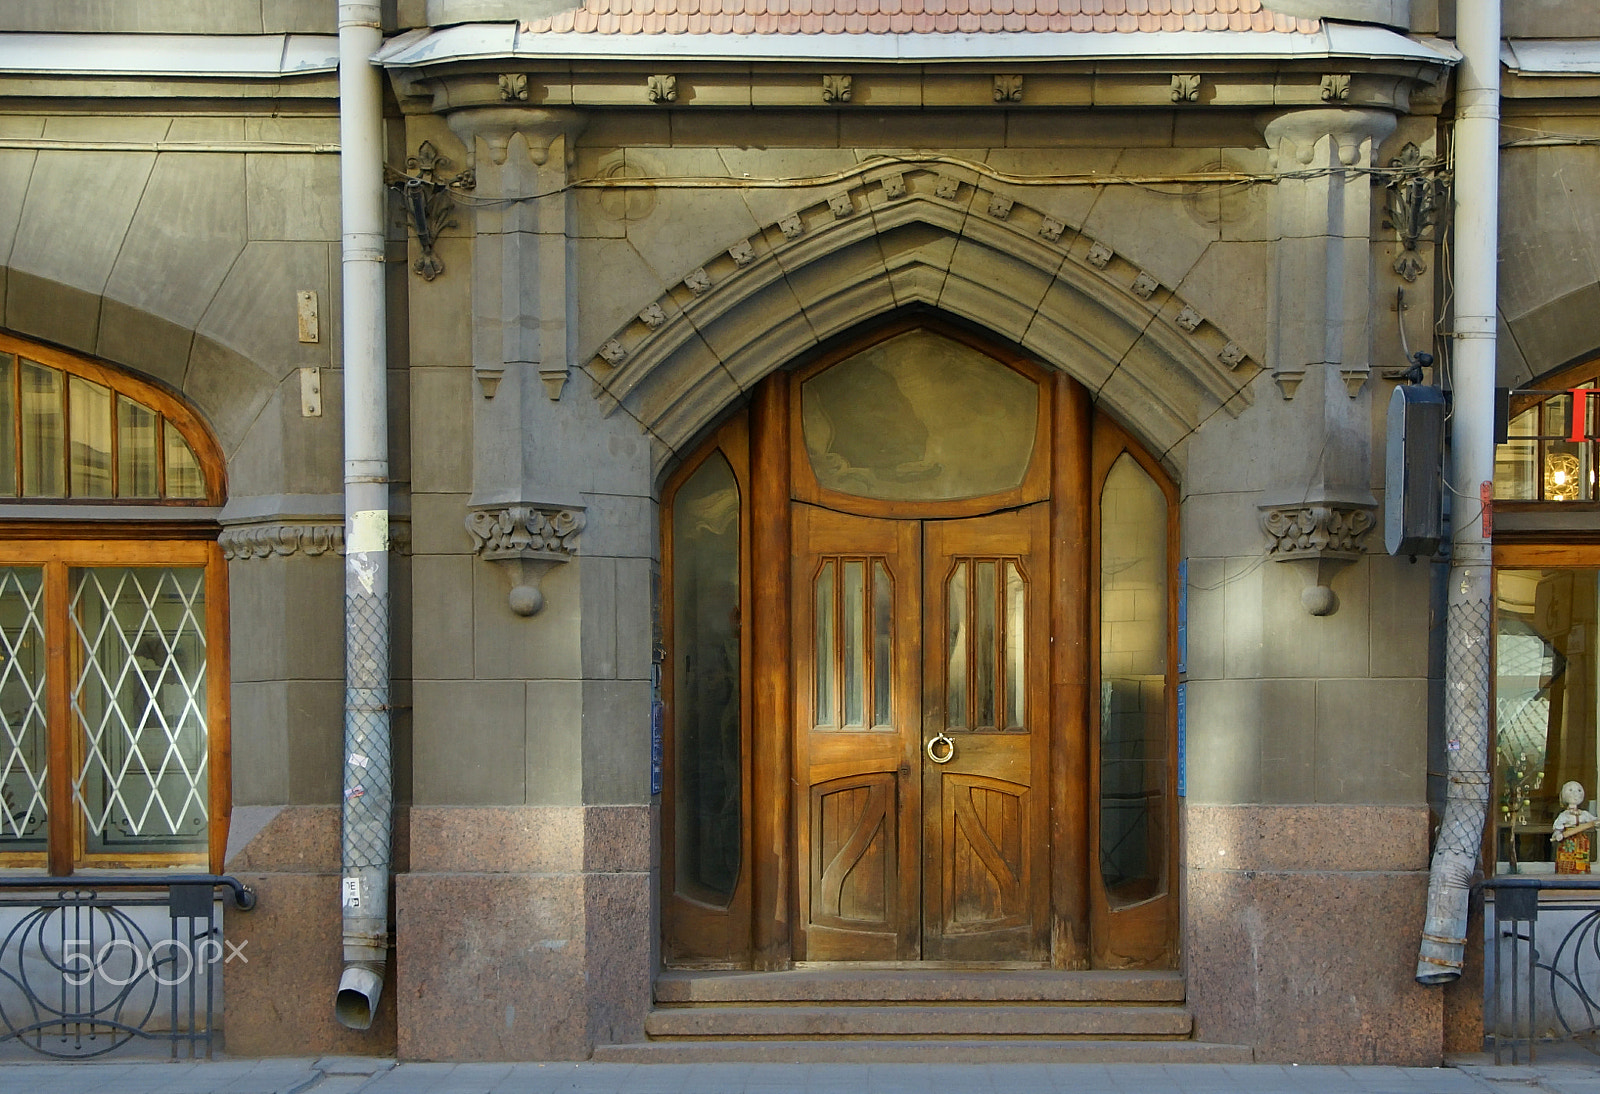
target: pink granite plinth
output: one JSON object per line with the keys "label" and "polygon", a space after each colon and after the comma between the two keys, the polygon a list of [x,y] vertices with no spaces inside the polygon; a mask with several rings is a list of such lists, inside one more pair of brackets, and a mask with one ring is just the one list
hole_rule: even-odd
{"label": "pink granite plinth", "polygon": [[[241,810],[226,869],[257,892],[258,904],[250,911],[227,910],[224,934],[240,956],[224,966],[223,1030],[226,1052],[238,1056],[393,1055],[396,1042],[395,1005],[392,965],[372,1029],[360,1032],[348,1030],[337,1023],[333,1005],[342,968],[341,915],[339,888],[339,808],[330,806]],[[403,815],[397,818],[397,844],[404,846]]]}
{"label": "pink granite plinth", "polygon": [[576,1060],[589,1058],[595,1045],[642,1040],[655,965],[651,834],[654,827],[649,806],[414,808],[412,812],[412,871],[396,880],[398,1055],[414,1060]]}
{"label": "pink granite plinth", "polygon": [[1413,977],[1427,890],[1426,808],[1339,806],[1192,806],[1186,809],[1186,962],[1188,997],[1198,1040],[1251,1045],[1259,1062],[1438,1066],[1444,1047],[1443,993],[1417,985]]}

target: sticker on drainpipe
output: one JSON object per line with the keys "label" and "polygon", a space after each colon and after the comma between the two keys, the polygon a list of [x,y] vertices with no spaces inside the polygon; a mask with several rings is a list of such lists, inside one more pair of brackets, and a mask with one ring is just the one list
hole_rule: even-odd
{"label": "sticker on drainpipe", "polygon": [[347,554],[384,553],[388,548],[388,511],[380,510],[356,511],[350,518],[349,540],[347,546]]}
{"label": "sticker on drainpipe", "polygon": [[361,880],[359,876],[342,878],[342,902],[344,907],[356,909],[361,908]]}

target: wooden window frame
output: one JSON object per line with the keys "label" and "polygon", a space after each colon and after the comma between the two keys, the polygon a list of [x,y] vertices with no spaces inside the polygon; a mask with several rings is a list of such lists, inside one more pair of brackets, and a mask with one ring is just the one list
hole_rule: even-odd
{"label": "wooden window frame", "polygon": [[[66,469],[67,497],[27,497],[21,493],[21,422],[20,403],[12,424],[17,462],[18,485],[15,494],[0,493],[0,501],[42,505],[171,506],[206,507],[220,504],[225,491],[225,459],[220,447],[197,413],[175,395],[152,382],[140,380],[112,366],[0,332],[0,354],[10,354],[17,362],[13,379],[16,383],[22,359],[63,372],[67,377],[78,376],[110,389],[113,407],[111,472],[114,482],[118,472],[115,420],[115,397],[119,394],[160,414],[165,422],[175,427],[193,451],[206,484],[203,498],[143,497],[92,497],[71,495],[72,468],[69,451]],[[156,447],[161,482],[165,482],[165,442]],[[64,407],[70,420],[70,394]]]}
{"label": "wooden window frame", "polygon": [[[748,623],[752,592],[749,428],[746,412],[741,410],[715,431],[670,477],[662,493],[659,511],[662,540],[661,606],[663,657],[661,676],[663,772],[662,789],[661,891],[663,906],[663,960],[672,967],[745,967],[751,947],[753,774],[751,629]],[[718,452],[728,463],[740,496],[738,524],[739,655],[741,819],[739,872],[727,905],[719,907],[678,892],[676,829],[676,658],[673,512],[679,490]]]}
{"label": "wooden window frame", "polygon": [[[1596,385],[1587,399],[1588,443],[1592,464],[1600,468],[1600,355],[1572,364],[1548,374],[1537,381],[1541,395],[1525,395],[1512,397],[1508,406],[1508,423],[1523,413],[1540,407],[1551,399],[1570,393],[1573,388],[1585,384]],[[1596,489],[1596,497],[1586,500],[1561,501],[1540,497],[1529,499],[1495,499],[1495,508],[1507,513],[1600,512],[1600,489]],[[1508,442],[1531,441],[1536,445],[1535,478],[1538,494],[1543,494],[1542,456],[1549,441],[1559,439],[1550,435],[1508,436]]]}
{"label": "wooden window frame", "polygon": [[[47,835],[45,851],[0,851],[0,867],[45,868],[51,876],[68,876],[77,869],[162,869],[203,867],[214,873],[222,872],[231,807],[231,757],[229,611],[227,567],[217,540],[219,529],[212,513],[183,511],[219,507],[225,498],[225,459],[219,444],[198,414],[172,392],[106,364],[0,332],[0,351],[108,387],[114,400],[119,394],[160,414],[168,427],[176,427],[196,457],[206,486],[203,498],[40,498],[0,496],[10,514],[0,520],[0,566],[35,567],[42,571],[41,614],[46,657],[45,697],[48,767],[46,783]],[[89,853],[86,817],[72,787],[83,763],[85,731],[72,711],[70,693],[85,653],[74,637],[70,617],[72,570],[114,567],[151,568],[182,567],[203,569],[205,602],[207,826],[204,852]],[[117,508],[135,506],[146,511],[131,519],[120,519]],[[51,511],[67,505],[78,510],[65,520],[53,517]],[[165,443],[158,443],[158,460],[165,464]],[[155,508],[171,510],[171,518],[150,513]]]}
{"label": "wooden window frame", "polygon": [[1121,425],[1102,413],[1095,415],[1089,498],[1092,579],[1088,582],[1090,608],[1089,677],[1097,697],[1102,676],[1101,643],[1102,612],[1101,561],[1103,520],[1102,509],[1105,482],[1120,456],[1127,453],[1159,488],[1166,503],[1166,643],[1165,702],[1167,783],[1161,820],[1166,828],[1162,884],[1157,892],[1136,903],[1113,907],[1103,879],[1100,860],[1101,752],[1101,711],[1098,699],[1089,705],[1089,886],[1091,894],[1090,926],[1095,968],[1176,967],[1178,954],[1179,831],[1177,821],[1177,699],[1178,693],[1180,572],[1179,498],[1177,485],[1157,460]]}

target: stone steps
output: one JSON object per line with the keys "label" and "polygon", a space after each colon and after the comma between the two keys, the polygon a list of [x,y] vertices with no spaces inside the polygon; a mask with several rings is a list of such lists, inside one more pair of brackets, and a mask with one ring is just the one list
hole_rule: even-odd
{"label": "stone steps", "polygon": [[674,970],[663,973],[656,982],[655,999],[661,1005],[759,1003],[926,1003],[941,1002],[1086,1003],[1183,1003],[1185,986],[1179,972],[1105,971],[1062,972],[1041,970],[901,969],[867,970],[831,968],[808,968],[781,972],[707,972]]}
{"label": "stone steps", "polygon": [[709,1041],[700,1040],[654,1041],[636,1044],[596,1046],[593,1058],[596,1062],[647,1064],[761,1064],[1000,1064],[1246,1064],[1254,1059],[1249,1046],[1205,1043],[1185,1040],[1058,1040],[1031,1038],[1026,1039],[938,1040],[873,1039]]}
{"label": "stone steps", "polygon": [[1189,1013],[1181,1007],[1143,1005],[1112,1007],[1077,1004],[982,1003],[906,1004],[703,1006],[657,1008],[646,1017],[645,1030],[650,1039],[956,1038],[1019,1037],[1054,1037],[1107,1038],[1134,1037],[1187,1038],[1193,1028]]}
{"label": "stone steps", "polygon": [[1194,1042],[1182,977],[1174,972],[1063,972],[1036,969],[821,967],[769,973],[676,971],[664,972],[656,983],[657,1006],[646,1019],[646,1043],[596,1047],[594,1059],[613,1062],[748,1063],[954,1062],[1080,1063],[1243,1063],[1253,1058],[1249,1047]]}

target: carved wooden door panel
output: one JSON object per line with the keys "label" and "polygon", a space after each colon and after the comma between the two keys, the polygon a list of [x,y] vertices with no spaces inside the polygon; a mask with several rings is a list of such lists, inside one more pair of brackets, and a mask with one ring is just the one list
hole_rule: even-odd
{"label": "carved wooden door panel", "polygon": [[801,915],[796,956],[808,960],[903,960],[917,957],[919,925],[920,780],[919,775],[920,548],[918,523],[851,516],[798,503],[794,508],[792,569],[794,646],[797,904]]}
{"label": "carved wooden door panel", "polygon": [[1048,506],[1042,504],[982,518],[924,523],[924,570],[923,775],[923,958],[946,960],[1044,960],[1048,952],[1048,625],[1046,617]]}
{"label": "carved wooden door panel", "polygon": [[793,546],[796,723],[796,821],[800,942],[796,956],[805,960],[1043,960],[1047,942],[1047,697],[1048,629],[1044,599],[1048,513],[1045,505],[969,520],[881,520],[795,505]]}

